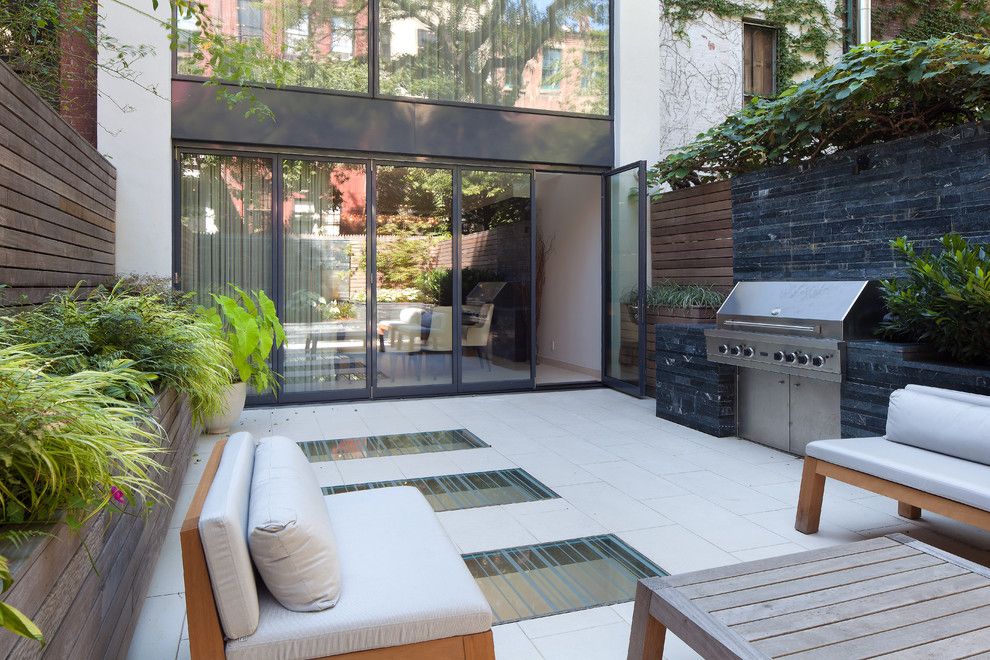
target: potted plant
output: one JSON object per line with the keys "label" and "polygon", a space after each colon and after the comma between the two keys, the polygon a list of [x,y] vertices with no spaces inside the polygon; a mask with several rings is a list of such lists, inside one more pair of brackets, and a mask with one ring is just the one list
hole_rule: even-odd
{"label": "potted plant", "polygon": [[249,384],[259,394],[278,391],[278,376],[268,362],[271,352],[285,342],[285,334],[276,312],[274,304],[263,291],[248,293],[232,285],[237,297],[215,294],[211,295],[217,306],[207,309],[202,307],[201,314],[212,323],[216,331],[225,339],[231,350],[231,381],[225,393],[224,412],[206,417],[205,424],[206,431],[213,434],[226,433],[243,411]]}

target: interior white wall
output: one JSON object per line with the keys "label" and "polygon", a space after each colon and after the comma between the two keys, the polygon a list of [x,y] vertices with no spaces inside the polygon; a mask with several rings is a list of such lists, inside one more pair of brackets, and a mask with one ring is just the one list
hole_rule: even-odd
{"label": "interior white wall", "polygon": [[549,174],[537,173],[536,178],[537,230],[545,242],[552,243],[552,250],[545,264],[545,282],[539,301],[538,356],[601,374],[601,178],[595,175]]}
{"label": "interior white wall", "polygon": [[660,71],[657,65],[660,48],[660,35],[658,29],[660,19],[659,4],[656,0],[623,0],[614,2],[614,51],[615,113],[614,117],[615,143],[615,166],[646,159],[651,165],[660,158],[660,124],[657,119],[660,114]]}
{"label": "interior white wall", "polygon": [[[98,74],[98,148],[117,168],[116,233],[116,267],[118,273],[134,273],[170,277],[172,268],[172,176],[170,83],[171,77],[171,53],[167,33],[160,21],[169,21],[169,2],[161,2],[156,13],[150,0],[117,0],[100,4],[106,33],[127,44],[148,46],[153,50],[134,64],[134,80],[124,80],[100,70]],[[108,53],[101,50],[100,58],[108,58]]]}

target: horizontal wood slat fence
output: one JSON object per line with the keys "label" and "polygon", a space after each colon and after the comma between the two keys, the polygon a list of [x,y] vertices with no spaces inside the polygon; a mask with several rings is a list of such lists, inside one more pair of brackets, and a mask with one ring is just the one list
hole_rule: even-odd
{"label": "horizontal wood slat fence", "polygon": [[683,283],[712,285],[727,292],[733,283],[732,200],[730,182],[724,181],[664,193],[660,199],[651,205],[651,232],[652,282],[667,279]]}
{"label": "horizontal wood slat fence", "polygon": [[199,432],[192,422],[188,397],[166,390],[157,397],[154,416],[168,436],[164,450],[155,456],[166,469],[154,478],[170,499],[169,503],[156,505],[147,513],[132,505],[126,514],[101,514],[75,532],[62,525],[55,528],[53,534],[16,549],[3,548],[2,553],[11,558],[15,584],[4,595],[4,601],[20,609],[38,624],[46,638],[46,647],[6,632],[0,635],[0,658],[122,658],[126,655],[151,578],[157,556],[170,526],[175,499],[181,487]]}
{"label": "horizontal wood slat fence", "polygon": [[4,64],[0,62],[0,283],[9,287],[0,291],[2,303],[12,306],[41,302],[53,292],[85,280],[86,288],[112,280],[115,267],[114,245],[116,172],[114,167]]}

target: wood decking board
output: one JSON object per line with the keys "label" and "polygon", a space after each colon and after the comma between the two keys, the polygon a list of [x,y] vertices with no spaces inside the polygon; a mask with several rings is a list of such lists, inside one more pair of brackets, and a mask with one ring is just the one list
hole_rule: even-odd
{"label": "wood decking board", "polygon": [[640,581],[628,658],[646,658],[664,643],[656,631],[669,630],[706,658],[854,659],[879,657],[905,659],[990,657],[990,570],[900,534],[880,539],[665,578]]}

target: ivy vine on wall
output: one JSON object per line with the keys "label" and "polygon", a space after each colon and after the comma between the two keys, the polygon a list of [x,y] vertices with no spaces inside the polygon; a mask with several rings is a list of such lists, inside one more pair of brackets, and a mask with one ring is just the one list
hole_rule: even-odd
{"label": "ivy vine on wall", "polygon": [[838,3],[834,12],[819,0],[770,0],[766,2],[756,3],[743,0],[664,0],[661,6],[664,18],[670,22],[675,36],[686,37],[686,26],[706,13],[725,19],[759,19],[777,29],[776,89],[782,90],[791,86],[799,74],[820,68],[828,63],[829,46],[839,41],[843,35],[837,25],[837,15],[841,16],[842,0]]}
{"label": "ivy vine on wall", "polygon": [[876,40],[899,38],[914,40],[922,40],[941,37],[950,34],[988,34],[987,20],[990,4],[987,0],[873,0],[872,15],[872,38]]}

